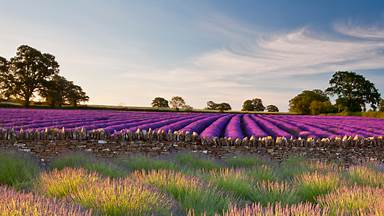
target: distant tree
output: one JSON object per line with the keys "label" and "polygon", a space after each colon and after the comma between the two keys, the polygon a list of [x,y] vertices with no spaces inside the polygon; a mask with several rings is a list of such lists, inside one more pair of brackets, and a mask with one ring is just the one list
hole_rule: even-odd
{"label": "distant tree", "polygon": [[379,110],[380,112],[384,112],[384,99],[381,99],[380,102],[379,106]]}
{"label": "distant tree", "polygon": [[208,100],[206,109],[209,110],[219,110],[220,112],[227,111],[232,109],[230,105],[230,104],[224,102],[222,103],[216,103],[212,101],[209,101]]}
{"label": "distant tree", "polygon": [[289,101],[289,111],[301,114],[310,114],[311,112],[310,108],[311,104],[313,101],[326,102],[330,102],[329,98],[323,91],[318,89],[315,89],[311,91],[309,90],[305,90],[301,93],[296,96]]}
{"label": "distant tree", "polygon": [[181,108],[185,111],[192,111],[193,109],[193,107],[189,105],[185,105]]}
{"label": "distant tree", "polygon": [[223,102],[225,103],[216,104],[218,105],[216,109],[220,111],[221,112],[227,111],[232,109],[230,105],[230,104]]}
{"label": "distant tree", "polygon": [[73,84],[70,80],[67,91],[65,93],[65,98],[72,106],[77,107],[78,103],[82,102],[86,102],[89,101],[89,98],[80,86]]}
{"label": "distant tree", "polygon": [[335,105],[337,109],[337,112],[361,112],[362,110],[361,102],[357,100],[350,100],[347,98],[341,97],[336,99],[336,103]]}
{"label": "distant tree", "polygon": [[24,106],[28,107],[30,105],[30,101],[36,91],[43,87],[43,83],[59,72],[59,65],[56,61],[54,56],[50,54],[43,53],[33,48],[26,45],[21,45],[17,50],[16,56],[10,59],[9,70],[9,74],[11,78],[7,87],[6,91],[11,93],[18,97],[22,98],[24,101]]}
{"label": "distant tree", "polygon": [[206,109],[209,110],[216,110],[217,108],[217,104],[216,103],[212,101],[209,101],[208,100]]}
{"label": "distant tree", "polygon": [[310,105],[310,114],[314,115],[330,113],[336,112],[335,106],[332,105],[330,101],[326,101],[322,102],[315,100],[316,101],[312,101]]}
{"label": "distant tree", "polygon": [[70,91],[71,85],[71,83],[63,77],[58,75],[54,75],[52,79],[48,81],[45,82],[39,92],[40,92],[40,96],[42,96],[51,107],[59,106],[60,108],[64,103],[66,94]]}
{"label": "distant tree", "polygon": [[170,102],[171,106],[171,107],[177,110],[178,110],[184,106],[186,105],[186,104],[183,98],[179,96],[176,96],[172,97],[172,98]]}
{"label": "distant tree", "polygon": [[[345,109],[344,111],[357,111],[361,110],[366,111],[366,104],[370,104],[373,110],[376,110],[381,98],[378,90],[373,83],[368,80],[363,76],[355,73],[356,72],[343,71],[339,71],[334,73],[330,81],[329,80],[330,87],[325,90],[330,96],[337,95],[340,100],[339,104],[343,104]],[[359,104],[361,108],[359,110],[355,104]]]}
{"label": "distant tree", "polygon": [[255,99],[249,100],[244,101],[242,109],[244,111],[264,111],[265,109],[264,104],[263,106],[262,100],[258,98],[253,98]]}
{"label": "distant tree", "polygon": [[277,106],[273,105],[268,105],[266,108],[268,112],[279,112],[279,110]]}
{"label": "distant tree", "polygon": [[157,108],[169,108],[169,105],[168,100],[165,99],[161,97],[157,97],[155,98],[154,98],[151,104],[152,104],[152,107]]}

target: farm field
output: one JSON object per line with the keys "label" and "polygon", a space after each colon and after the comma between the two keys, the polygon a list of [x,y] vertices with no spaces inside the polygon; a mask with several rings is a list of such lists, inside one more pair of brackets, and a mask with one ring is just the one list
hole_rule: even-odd
{"label": "farm field", "polygon": [[125,133],[130,133],[138,131],[157,133],[167,133],[174,132],[194,134],[202,138],[226,138],[235,139],[272,137],[273,138],[333,138],[346,136],[367,138],[368,137],[379,137],[384,135],[384,119],[367,118],[363,117],[329,116],[281,115],[259,114],[231,114],[209,113],[186,113],[164,112],[132,112],[101,110],[72,110],[10,109],[0,109],[0,127],[4,130],[13,130],[17,133],[21,133],[30,131],[41,132],[49,130],[58,130],[70,132],[76,131],[89,132],[96,132],[105,134],[109,136],[120,136]]}
{"label": "farm field", "polygon": [[219,160],[195,153],[181,153],[160,157],[148,157],[136,155],[105,160],[97,159],[87,154],[76,154],[61,155],[44,167],[34,158],[29,155],[2,151],[0,155],[0,207],[1,215],[135,215],[205,215],[246,216],[267,215],[384,215],[384,209],[384,171],[382,163],[372,163],[346,168],[335,163],[328,163],[296,157],[291,157],[279,163],[253,155],[232,155]]}

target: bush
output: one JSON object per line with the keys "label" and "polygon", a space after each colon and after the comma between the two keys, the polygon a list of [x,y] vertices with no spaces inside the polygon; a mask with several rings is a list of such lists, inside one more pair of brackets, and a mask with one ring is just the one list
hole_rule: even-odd
{"label": "bush", "polygon": [[143,156],[135,156],[133,157],[125,158],[121,158],[116,161],[120,166],[130,171],[141,170],[147,170],[145,171],[154,170],[159,170],[164,169],[169,170],[173,170],[177,169],[177,166],[173,163],[168,161],[162,160],[158,160]]}

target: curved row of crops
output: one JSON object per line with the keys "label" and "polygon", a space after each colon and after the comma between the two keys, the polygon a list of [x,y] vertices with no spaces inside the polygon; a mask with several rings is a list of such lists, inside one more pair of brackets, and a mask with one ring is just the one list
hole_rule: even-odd
{"label": "curved row of crops", "polygon": [[54,129],[64,129],[66,131],[101,131],[106,134],[113,135],[118,135],[123,132],[140,130],[145,131],[150,130],[154,132],[176,132],[193,133],[198,134],[200,138],[224,137],[233,139],[269,137],[302,138],[331,138],[347,136],[354,137],[379,137],[384,135],[384,119],[379,119],[359,117],[329,116],[278,115],[256,114],[230,114],[208,113],[184,113],[162,112],[140,112],[84,110],[48,110],[26,109],[0,109],[0,128],[7,129],[13,129],[15,133],[27,131],[44,131]]}

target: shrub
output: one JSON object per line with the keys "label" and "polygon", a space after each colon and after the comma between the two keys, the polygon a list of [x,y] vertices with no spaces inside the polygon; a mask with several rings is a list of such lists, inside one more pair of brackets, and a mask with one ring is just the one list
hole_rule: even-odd
{"label": "shrub", "polygon": [[156,191],[137,182],[133,182],[132,180],[125,178],[126,179],[114,180],[108,179],[95,181],[93,184],[87,184],[81,187],[72,194],[71,196],[74,201],[85,207],[97,210],[103,215],[117,216],[124,215],[135,215],[139,216],[146,215],[170,215],[171,203],[164,195]]}
{"label": "shrub", "polygon": [[0,153],[0,184],[11,186],[15,187],[20,189],[28,186],[31,184],[33,179],[38,175],[39,171],[39,167],[37,163],[31,159],[21,154],[13,153],[7,152],[9,153]]}
{"label": "shrub", "polygon": [[83,216],[91,216],[93,212],[83,210],[79,207],[75,205],[69,203],[65,201],[58,201],[35,195],[31,193],[20,193],[6,187],[0,187],[0,215],[5,216],[23,216],[27,215],[31,216],[38,215],[60,215]]}
{"label": "shrub", "polygon": [[274,171],[271,167],[264,165],[263,165],[259,167],[255,167],[246,171],[245,173],[248,177],[250,181],[254,182],[271,181],[276,181],[277,179],[277,177]]}
{"label": "shrub", "polygon": [[41,174],[36,185],[36,190],[46,195],[53,197],[61,198],[69,195],[77,191],[81,187],[87,184],[92,184],[100,178],[97,174],[93,173],[89,173],[85,170],[80,168],[76,169],[70,168],[65,168],[62,170],[54,170],[50,172],[46,172]]}

